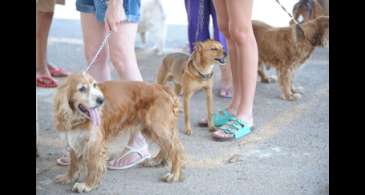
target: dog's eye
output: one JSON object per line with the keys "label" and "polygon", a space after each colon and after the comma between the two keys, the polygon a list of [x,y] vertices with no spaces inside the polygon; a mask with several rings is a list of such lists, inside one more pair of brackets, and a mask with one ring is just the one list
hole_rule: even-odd
{"label": "dog's eye", "polygon": [[209,50],[216,51],[219,49],[217,48],[212,48]]}
{"label": "dog's eye", "polygon": [[80,92],[85,92],[86,91],[86,87],[85,86],[83,86],[80,88],[79,89]]}
{"label": "dog's eye", "polygon": [[96,83],[94,83],[93,86],[95,89],[97,87]]}

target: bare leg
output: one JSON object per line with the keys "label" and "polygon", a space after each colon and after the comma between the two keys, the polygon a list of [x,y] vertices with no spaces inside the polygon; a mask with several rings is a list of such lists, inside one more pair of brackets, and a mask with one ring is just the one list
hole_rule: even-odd
{"label": "bare leg", "polygon": [[[143,79],[137,64],[137,60],[135,52],[135,40],[137,29],[137,23],[128,23],[124,22],[119,24],[117,32],[112,34],[109,42],[111,59],[113,64],[119,75],[122,79],[128,80],[143,81]],[[138,149],[143,148],[140,152],[144,155],[149,155],[148,147],[145,139],[139,131],[138,133],[132,134],[128,142],[128,144],[130,147]],[[112,164],[122,166],[130,164],[136,161],[142,157],[138,153],[133,152],[120,159],[116,162],[111,162]],[[127,147],[122,153],[123,156],[128,150]]]}
{"label": "bare leg", "polygon": [[221,75],[220,85],[221,88],[220,95],[224,97],[232,97],[232,80],[231,65],[229,64],[225,64],[227,65],[220,65]]}
{"label": "bare leg", "polygon": [[[91,62],[91,61],[101,44],[104,38],[105,34],[104,28],[104,24],[97,21],[96,18],[95,13],[81,13],[80,17],[81,21],[83,36],[84,47],[85,55],[87,63]],[[89,69],[89,73],[93,76],[96,81],[100,82],[110,80],[110,70],[107,64],[108,52],[107,47],[104,47],[100,53],[93,66]]]}
{"label": "bare leg", "polygon": [[238,70],[236,76],[239,83],[240,91],[241,92],[240,103],[237,109],[237,118],[246,121],[248,124],[253,125],[253,117],[252,113],[255,94],[257,76],[258,54],[257,44],[255,38],[252,27],[251,20],[253,0],[231,0],[229,1],[225,1],[227,6],[229,18],[229,30],[232,38],[235,44],[234,45],[236,51],[237,61]]}
{"label": "bare leg", "polygon": [[232,114],[236,114],[236,109],[238,106],[240,102],[240,89],[238,79],[237,81],[238,76],[235,75],[238,73],[237,64],[237,56],[235,50],[234,43],[230,35],[227,22],[229,19],[226,6],[225,1],[219,0],[214,0],[214,3],[217,15],[218,25],[220,30],[224,35],[226,39],[228,45],[229,61],[232,75],[232,79],[233,83],[232,82],[233,90],[233,94],[231,102],[228,107],[228,111],[232,113]]}
{"label": "bare leg", "polygon": [[[235,114],[235,116],[253,126],[253,117],[252,112],[256,87],[258,60],[257,44],[253,32],[251,21],[251,16],[253,0],[215,0],[214,2],[217,9],[218,17],[218,21],[220,19],[226,23],[220,25],[221,30],[225,35],[228,41],[229,53],[231,62],[233,81],[234,92],[231,104],[228,108],[231,113]],[[232,137],[232,134],[226,134],[223,130],[219,130],[213,133],[215,136],[223,138],[224,137]],[[227,22],[228,24],[228,32],[227,29]]]}
{"label": "bare leg", "polygon": [[49,71],[47,67],[48,62],[47,61],[47,48],[48,36],[53,16],[53,12],[45,12],[37,11],[36,16],[36,75],[39,76],[46,76],[51,78],[50,72]]}
{"label": "bare leg", "polygon": [[118,31],[112,34],[109,42],[111,59],[113,64],[119,75],[123,79],[127,80],[131,80],[142,81],[143,80],[137,64],[137,60],[135,52],[135,40],[137,29],[137,23],[127,23],[123,22],[118,27]]}

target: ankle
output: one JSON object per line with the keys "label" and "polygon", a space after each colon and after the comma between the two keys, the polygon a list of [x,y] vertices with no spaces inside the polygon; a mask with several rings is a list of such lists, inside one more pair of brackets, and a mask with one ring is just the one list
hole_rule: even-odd
{"label": "ankle", "polygon": [[36,75],[40,75],[51,76],[51,75],[47,68],[46,69],[42,68],[43,69],[36,69]]}
{"label": "ankle", "polygon": [[231,115],[235,116],[236,114],[236,110],[231,106],[230,105],[227,109],[227,110]]}
{"label": "ankle", "polygon": [[133,135],[132,136],[130,142],[127,144],[130,145],[131,147],[138,148],[145,147],[147,146],[148,148],[148,145],[145,139],[141,133],[137,133]]}
{"label": "ankle", "polygon": [[245,114],[238,114],[236,117],[236,118],[241,120],[247,123],[248,125],[253,126],[254,124],[253,118],[252,114],[247,114],[249,115]]}

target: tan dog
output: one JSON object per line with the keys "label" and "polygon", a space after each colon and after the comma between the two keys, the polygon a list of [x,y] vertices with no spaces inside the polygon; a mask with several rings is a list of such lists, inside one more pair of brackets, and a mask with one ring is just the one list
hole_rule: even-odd
{"label": "tan dog", "polygon": [[259,68],[258,72],[262,82],[270,82],[270,79],[265,75],[264,64],[270,67],[274,67],[277,71],[278,75],[278,81],[283,93],[283,99],[290,100],[295,100],[300,98],[300,89],[293,86],[292,82],[294,78],[294,73],[298,67],[302,64],[309,58],[316,47],[327,47],[329,39],[329,16],[322,16],[301,25],[293,25],[289,27],[276,28],[262,22],[257,21],[253,21],[253,27],[259,51]]}
{"label": "tan dog", "polygon": [[143,135],[149,138],[160,146],[160,151],[156,157],[145,162],[145,166],[156,166],[167,162],[171,162],[172,166],[171,172],[164,176],[162,180],[168,182],[178,181],[180,178],[183,148],[178,137],[178,132],[176,127],[178,110],[178,100],[175,94],[166,87],[156,84],[148,84],[143,82],[131,81],[109,81],[97,84],[91,76],[85,73],[83,74],[75,74],[68,77],[63,85],[58,88],[54,100],[54,112],[56,128],[65,135],[70,151],[71,163],[66,174],[55,177],[57,182],[65,184],[72,182],[79,177],[79,172],[87,172],[85,180],[74,184],[72,190],[78,192],[88,192],[95,188],[100,182],[106,170],[107,156],[107,142],[121,133],[127,130],[132,131],[141,131]]}
{"label": "tan dog", "polygon": [[192,129],[190,125],[189,106],[190,98],[197,90],[204,89],[207,96],[208,124],[209,129],[213,130],[212,118],[213,106],[213,97],[212,93],[213,83],[212,77],[213,73],[214,64],[220,63],[220,64],[224,63],[224,52],[223,47],[219,42],[212,40],[208,40],[204,42],[197,42],[191,56],[183,53],[173,53],[166,56],[163,60],[158,72],[157,81],[160,84],[164,84],[168,81],[175,80],[175,91],[178,95],[182,89],[184,102],[185,128],[185,132],[188,136],[192,133]]}
{"label": "tan dog", "polygon": [[[297,22],[302,23],[312,20],[320,16],[328,15],[325,10],[317,0],[299,0],[294,6],[292,12],[293,12],[293,16],[296,20]],[[295,23],[294,22],[292,19],[290,22],[291,25]]]}

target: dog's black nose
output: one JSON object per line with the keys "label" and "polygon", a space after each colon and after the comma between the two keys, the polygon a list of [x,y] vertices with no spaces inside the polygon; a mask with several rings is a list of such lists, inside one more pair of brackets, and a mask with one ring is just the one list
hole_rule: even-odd
{"label": "dog's black nose", "polygon": [[102,97],[97,97],[96,102],[96,103],[100,105],[104,102],[104,98]]}

